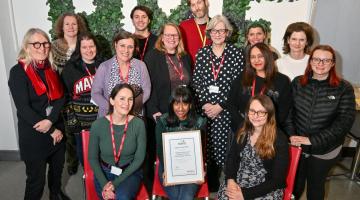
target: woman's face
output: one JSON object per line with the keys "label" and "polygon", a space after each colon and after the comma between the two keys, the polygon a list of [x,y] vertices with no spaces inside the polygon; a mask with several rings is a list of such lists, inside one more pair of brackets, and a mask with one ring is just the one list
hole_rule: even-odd
{"label": "woman's face", "polygon": [[261,104],[258,100],[255,100],[251,102],[248,114],[249,119],[252,125],[256,128],[262,127],[266,124],[267,120],[267,112],[266,110]]}
{"label": "woman's face", "polygon": [[327,78],[331,69],[331,68],[335,66],[335,64],[333,60],[333,56],[331,52],[319,49],[314,52],[310,63],[313,72],[313,76],[315,79],[319,79],[322,80]]}
{"label": "woman's face", "polygon": [[50,45],[50,44],[46,37],[38,33],[34,33],[36,34],[32,35],[27,45],[25,50],[29,55],[33,61],[37,62],[41,62],[47,59],[49,55]]}
{"label": "woman's face", "polygon": [[78,33],[78,24],[76,18],[73,16],[67,16],[64,18],[63,27],[64,37],[76,37]]}
{"label": "woman's face", "polygon": [[211,28],[210,35],[211,39],[213,43],[213,44],[217,45],[221,45],[225,43],[225,40],[227,36],[228,32],[224,23],[222,22],[220,22],[216,24],[212,30]]}
{"label": "woman's face", "polygon": [[187,117],[188,113],[190,109],[190,104],[182,102],[176,102],[176,100],[173,104],[173,108],[174,112],[179,119],[180,120],[185,120]]}
{"label": "woman's face", "polygon": [[255,28],[250,28],[248,33],[247,35],[247,39],[251,46],[252,45],[253,45],[257,43],[263,43],[266,37],[266,36],[263,30],[261,29],[263,28],[257,27],[253,27]]}
{"label": "woman's face", "polygon": [[82,39],[80,43],[80,53],[83,61],[88,64],[93,63],[95,57],[97,52],[96,46],[93,40],[91,39]]}
{"label": "woman's face", "polygon": [[118,41],[115,43],[115,47],[117,58],[120,61],[125,62],[129,62],[130,60],[133,56],[134,51],[135,47],[135,43],[133,39],[132,38],[128,38],[126,39],[122,39]]}
{"label": "woman's face", "polygon": [[166,50],[171,53],[174,51],[176,51],[176,49],[178,45],[180,40],[179,39],[179,33],[178,33],[176,28],[172,26],[168,25],[166,25],[164,29],[163,34],[162,41]]}
{"label": "woman's face", "polygon": [[265,60],[264,56],[260,50],[259,48],[255,47],[251,49],[250,56],[250,63],[252,67],[253,68],[254,68],[257,74],[263,72],[265,72]]}
{"label": "woman's face", "polygon": [[128,115],[133,105],[134,100],[132,92],[128,88],[124,88],[120,90],[119,90],[114,99],[110,98],[110,102],[111,104],[114,108],[114,114],[122,115]]}
{"label": "woman's face", "polygon": [[301,31],[299,32],[293,32],[288,39],[288,43],[290,48],[290,52],[294,52],[294,53],[298,52],[303,53],[305,48],[307,44],[307,40],[305,32]]}
{"label": "woman's face", "polygon": [[148,16],[145,11],[139,10],[135,10],[133,16],[132,21],[134,26],[137,31],[145,31],[147,29],[150,22],[150,20]]}

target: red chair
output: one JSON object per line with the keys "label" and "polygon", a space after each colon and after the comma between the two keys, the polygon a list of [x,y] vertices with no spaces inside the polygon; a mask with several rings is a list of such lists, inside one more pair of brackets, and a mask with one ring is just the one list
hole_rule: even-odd
{"label": "red chair", "polygon": [[[164,190],[160,181],[158,169],[159,167],[159,160],[160,159],[156,158],[155,169],[154,179],[153,183],[152,198],[154,200],[156,199],[156,196],[166,197],[167,198],[166,192]],[[207,200],[208,200],[209,196],[208,184],[206,179],[205,178],[205,182],[201,184],[201,185],[198,192],[195,197],[198,198],[204,198]]]}
{"label": "red chair", "polygon": [[294,186],[294,183],[296,175],[298,164],[301,154],[302,150],[301,147],[291,145],[289,148],[289,161],[290,163],[288,169],[286,181],[287,186],[286,187],[284,193],[283,200],[290,200],[291,198]]}
{"label": "red chair", "polygon": [[[84,175],[85,195],[85,199],[88,200],[99,200],[99,199],[96,192],[94,181],[94,175],[89,163],[88,158],[88,148],[90,132],[86,130],[83,130],[81,134],[82,134],[83,151],[84,163]],[[139,191],[137,195],[136,200],[148,200],[149,198],[147,191],[143,183],[142,183],[140,187]]]}

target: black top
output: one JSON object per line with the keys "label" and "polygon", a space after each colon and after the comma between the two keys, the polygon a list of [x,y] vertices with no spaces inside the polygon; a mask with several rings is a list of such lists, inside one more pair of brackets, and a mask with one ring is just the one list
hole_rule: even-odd
{"label": "black top", "polygon": [[[58,129],[63,130],[63,124],[60,117],[60,113],[65,101],[64,97],[50,102],[46,94],[38,96],[35,91],[30,80],[26,74],[23,68],[20,64],[18,64],[11,68],[8,84],[17,110],[18,123],[19,145],[21,158],[24,160],[37,160],[44,159],[58,148],[64,144],[64,140],[54,146],[53,143],[53,139],[50,134],[53,132],[55,127]],[[48,119],[54,124],[47,133],[40,133],[33,128],[34,124],[44,119]],[[46,86],[45,75],[44,70],[37,70],[36,73],[38,73]],[[49,105],[54,106],[49,116],[46,116],[46,109]]]}
{"label": "black top", "polygon": [[[149,37],[147,45],[145,51],[144,57],[145,57],[147,53],[153,49],[154,49],[155,44],[157,39],[157,37],[156,35],[151,33]],[[141,60],[141,56],[143,52],[144,48],[147,38],[139,39],[138,37],[138,50],[134,56],[134,58]]]}
{"label": "black top", "polygon": [[[245,188],[241,188],[243,195],[245,199],[252,199],[263,196],[268,193],[277,189],[285,188],[286,182],[287,171],[289,160],[289,151],[288,140],[284,133],[278,128],[274,145],[275,151],[275,157],[271,159],[262,159],[264,167],[267,171],[266,178],[265,182],[262,183],[253,187]],[[230,149],[228,155],[225,166],[225,180],[232,179],[236,181],[237,173],[241,160],[240,153],[244,148],[247,142],[246,138],[241,144],[237,143],[236,138],[234,138]],[[248,134],[244,137],[247,138]]]}
{"label": "black top", "polygon": [[[165,53],[160,51],[156,49],[152,49],[145,57],[145,62],[147,66],[149,72],[152,85],[151,94],[146,106],[148,116],[152,119],[152,115],[160,111],[163,114],[168,112],[168,108],[169,98],[171,94],[171,85],[169,73],[168,64]],[[184,74],[191,76],[191,65],[190,56],[186,54],[180,58],[183,65]],[[190,83],[183,83],[187,85]],[[192,78],[190,76],[188,80]]]}
{"label": "black top", "polygon": [[[243,88],[245,87],[242,84],[242,78],[245,73],[242,73],[239,77],[235,79],[231,87],[226,105],[231,115],[231,127],[234,132],[241,126],[244,120],[245,114],[245,110],[249,100],[252,94],[252,86]],[[289,78],[285,75],[280,73],[276,73],[273,84],[273,88],[267,90],[263,93],[270,97],[275,105],[276,111],[276,116],[277,124],[282,128],[284,121],[285,121],[292,103],[291,93],[290,86],[290,82]],[[259,94],[261,91],[264,84],[265,79],[256,75],[255,94]]]}

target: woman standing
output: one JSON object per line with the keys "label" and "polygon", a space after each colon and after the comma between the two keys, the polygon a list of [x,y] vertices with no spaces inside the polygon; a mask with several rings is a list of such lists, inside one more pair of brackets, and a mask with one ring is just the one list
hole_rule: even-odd
{"label": "woman standing", "polygon": [[272,100],[276,108],[276,118],[278,124],[282,129],[291,105],[290,81],[288,77],[278,72],[277,72],[271,50],[266,44],[258,43],[250,47],[245,70],[232,84],[227,103],[227,107],[231,115],[232,130],[236,132],[239,127],[241,127],[245,117],[245,108],[250,98],[256,94],[263,94],[269,96]]}
{"label": "woman standing", "polygon": [[207,150],[208,170],[210,191],[218,191],[218,180],[220,169],[224,164],[228,142],[228,138],[230,134],[230,120],[229,111],[225,108],[225,104],[230,87],[233,80],[238,77],[244,66],[244,56],[242,51],[226,41],[232,35],[232,28],[226,17],[218,15],[211,19],[207,26],[206,30],[208,35],[212,40],[212,44],[204,47],[200,49],[196,57],[195,69],[192,86],[195,90],[195,95],[198,101],[198,105],[202,110],[202,114],[208,118],[207,145]]}
{"label": "woman standing", "polygon": [[18,63],[10,71],[10,75],[8,83],[17,111],[18,122],[19,144],[21,159],[25,162],[27,180],[24,199],[41,199],[45,184],[47,163],[50,166],[47,174],[51,200],[56,199],[69,199],[61,192],[61,179],[65,156],[65,147],[63,137],[63,125],[60,119],[60,113],[65,101],[62,84],[55,69],[50,51],[51,44],[47,35],[44,31],[36,28],[32,28],[27,31],[24,37],[18,59]]}
{"label": "woman standing", "polygon": [[218,193],[218,200],[233,199],[239,200],[250,199],[268,199],[281,200],[283,197],[283,190],[286,185],[286,176],[289,159],[288,148],[288,141],[285,135],[276,127],[275,110],[274,105],[269,97],[264,95],[255,95],[249,101],[246,108],[246,117],[243,126],[238,132],[231,146],[225,167],[225,180]]}
{"label": "woman standing", "polygon": [[307,65],[309,57],[308,53],[312,45],[314,40],[314,36],[313,29],[310,25],[304,22],[297,22],[289,25],[287,28],[283,37],[283,52],[285,55],[276,61],[277,66],[279,71],[288,76],[292,80],[297,76],[303,74]]}
{"label": "woman standing", "polygon": [[[206,124],[206,119],[201,117],[196,114],[195,107],[191,91],[190,89],[184,86],[178,86],[172,94],[170,98],[169,112],[161,116],[157,122],[156,127],[156,146],[157,156],[160,161],[159,170],[159,174],[160,182],[163,184],[165,178],[164,167],[163,150],[162,137],[162,133],[167,132],[172,132],[192,130],[202,130],[202,135],[205,134]],[[164,189],[169,199],[174,200],[178,199],[185,200],[193,200],[198,190],[199,186],[198,184],[178,184],[180,185],[164,186]]]}
{"label": "woman standing", "polygon": [[142,178],[142,174],[141,165],[145,157],[146,143],[146,134],[143,120],[131,114],[134,103],[134,92],[131,86],[125,83],[116,85],[113,89],[110,95],[109,113],[104,117],[97,119],[93,124],[90,131],[89,150],[89,162],[94,172],[95,180],[95,185],[98,196],[106,200],[110,199],[125,200],[134,199],[139,189]]}
{"label": "woman standing", "polygon": [[90,102],[92,85],[95,73],[102,60],[99,56],[98,51],[98,46],[95,37],[89,33],[85,33],[78,36],[78,43],[74,52],[70,60],[66,64],[61,76],[66,87],[67,95],[69,99],[70,105],[65,112],[68,115],[66,123],[67,129],[71,134],[75,134],[77,154],[79,160],[83,165],[82,148],[82,142],[80,132],[83,130],[88,130],[91,126],[92,122],[96,120],[98,110],[97,106]]}
{"label": "woman standing", "polygon": [[303,153],[300,159],[295,183],[294,192],[296,199],[299,199],[307,181],[307,199],[312,200],[317,200],[324,199],[324,186],[327,174],[337,161],[346,135],[352,126],[355,118],[355,101],[354,92],[351,84],[339,77],[336,73],[335,63],[336,63],[335,51],[329,45],[319,45],[312,50],[308,64],[306,69],[304,75],[296,77],[292,82],[292,95],[294,103],[288,118],[288,125],[287,132],[290,137],[291,143],[295,145],[301,145],[303,149]]}
{"label": "woman standing", "polygon": [[92,99],[99,107],[98,117],[105,116],[108,111],[108,99],[113,88],[120,83],[127,83],[132,86],[135,93],[134,100],[134,114],[140,117],[144,117],[143,104],[149,99],[151,88],[151,84],[149,75],[145,63],[140,60],[133,58],[134,51],[137,47],[136,39],[132,34],[126,31],[120,31],[114,35],[112,44],[116,53],[112,58],[102,63],[96,73],[91,92]]}

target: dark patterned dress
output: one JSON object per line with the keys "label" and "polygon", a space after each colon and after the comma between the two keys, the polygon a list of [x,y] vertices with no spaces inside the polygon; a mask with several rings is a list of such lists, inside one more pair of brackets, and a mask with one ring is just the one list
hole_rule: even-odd
{"label": "dark patterned dress", "polygon": [[[253,187],[265,182],[265,176],[267,172],[260,157],[256,153],[255,149],[250,143],[250,135],[247,139],[247,143],[244,148],[240,153],[241,160],[237,174],[236,182],[240,185],[241,188],[246,188]],[[263,199],[270,200],[281,200],[283,197],[283,189],[278,189],[271,192],[262,197],[254,198],[257,200]],[[225,193],[226,185],[226,179],[221,185],[219,191],[217,195],[219,200],[227,200],[228,198]]]}
{"label": "dark patterned dress", "polygon": [[[224,51],[222,56],[218,57],[214,54],[210,45],[204,47],[200,49],[196,57],[195,71],[194,73],[192,86],[195,90],[195,95],[201,108],[205,103],[218,104],[223,108],[223,111],[214,119],[208,119],[207,151],[208,159],[211,162],[215,161],[218,166],[223,166],[225,158],[228,140],[228,136],[230,132],[230,115],[227,109],[224,109],[229,90],[234,79],[238,77],[243,68],[245,63],[243,53],[241,50],[230,44],[226,44]],[[212,68],[213,65],[217,71],[223,59],[223,64],[215,81]],[[215,86],[219,88],[219,93],[210,93],[209,88],[211,86]]]}

